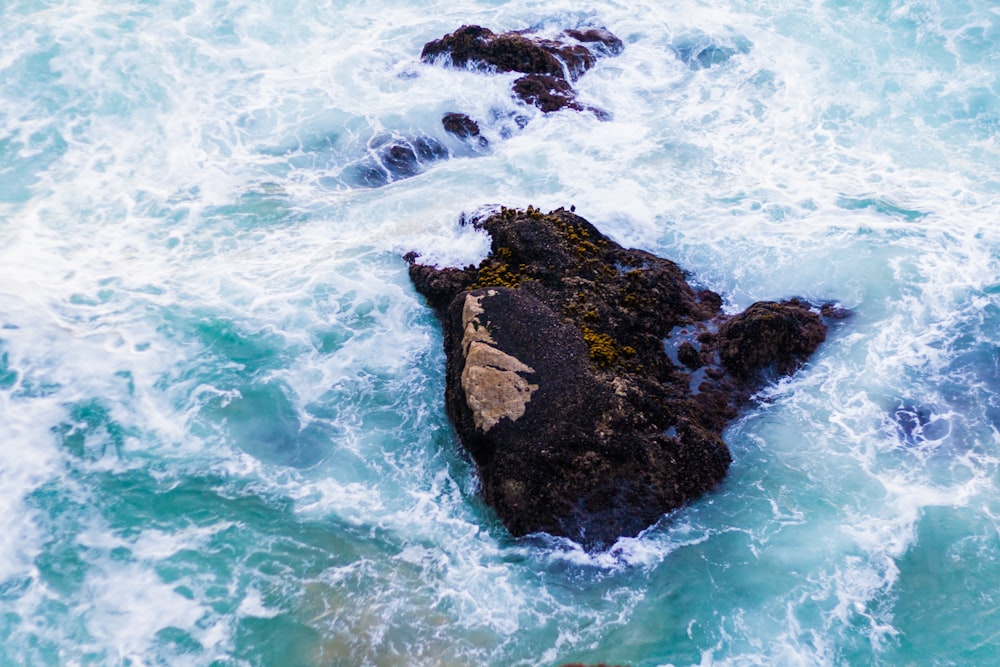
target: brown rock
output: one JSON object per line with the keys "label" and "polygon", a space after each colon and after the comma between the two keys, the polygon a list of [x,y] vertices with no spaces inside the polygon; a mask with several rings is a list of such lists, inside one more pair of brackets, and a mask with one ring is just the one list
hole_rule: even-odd
{"label": "brown rock", "polygon": [[583,108],[577,103],[575,91],[565,79],[544,75],[533,74],[522,77],[516,80],[513,85],[513,91],[515,95],[524,101],[537,107],[546,113],[566,108],[576,110]]}
{"label": "brown rock", "polygon": [[[608,546],[620,536],[636,534],[665,514],[719,484],[731,459],[720,434],[762,380],[762,371],[786,373],[795,369],[822,341],[825,328],[819,317],[802,301],[759,303],[732,319],[721,314],[719,295],[690,288],[677,264],[642,251],[622,248],[581,217],[562,209],[545,214],[531,208],[525,211],[506,209],[474,223],[492,235],[491,253],[479,266],[447,270],[419,264],[409,255],[411,280],[442,318],[447,361],[446,407],[461,440],[477,462],[485,498],[514,535],[542,532],[568,537],[594,549]],[[664,338],[674,331],[685,332],[674,365],[664,350]]]}
{"label": "brown rock", "polygon": [[443,57],[448,57],[454,67],[470,67],[487,71],[508,72],[512,71],[528,74],[544,74],[556,77],[574,79],[591,67],[597,58],[586,48],[579,45],[569,45],[559,41],[534,38],[518,32],[497,34],[481,26],[467,25],[448,35],[425,44],[421,53],[421,59],[428,63]]}
{"label": "brown rock", "polygon": [[[574,44],[559,40],[544,39],[521,32],[495,33],[481,26],[467,25],[443,37],[424,44],[420,58],[426,62],[446,62],[453,66],[491,72],[519,72],[525,75],[515,82],[513,92],[518,98],[547,112],[564,109],[579,110],[583,109],[576,101],[576,94],[570,82],[575,80],[593,66],[599,57],[619,54],[624,46],[620,40],[604,28],[565,31],[565,36],[579,43]],[[463,137],[465,123],[448,115],[445,120],[445,128]],[[608,117],[605,111],[589,109],[603,119]],[[455,130],[449,129],[449,123],[454,123]]]}
{"label": "brown rock", "polygon": [[445,130],[450,133],[461,138],[480,137],[480,129],[477,123],[467,115],[459,113],[446,113],[442,119],[442,124]]}
{"label": "brown rock", "polygon": [[718,334],[718,347],[722,362],[728,371],[741,378],[748,378],[770,367],[779,374],[790,374],[821,343],[825,340],[826,328],[819,316],[810,310],[809,305],[797,300],[779,302],[759,302],[721,325]]}

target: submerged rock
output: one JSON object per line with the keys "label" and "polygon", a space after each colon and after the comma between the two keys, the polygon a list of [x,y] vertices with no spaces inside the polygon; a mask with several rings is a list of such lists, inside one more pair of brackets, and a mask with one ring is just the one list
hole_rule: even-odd
{"label": "submerged rock", "polygon": [[609,545],[620,536],[636,535],[664,514],[719,484],[731,460],[720,433],[759,384],[764,372],[791,373],[824,339],[825,325],[805,302],[759,303],[732,319],[722,315],[720,295],[691,288],[677,264],[642,251],[622,248],[581,217],[562,209],[545,214],[531,208],[525,211],[507,209],[473,222],[492,236],[491,254],[477,267],[441,269],[419,263],[409,254],[411,280],[442,319],[447,360],[446,408],[462,441],[477,463],[484,496],[515,536],[539,532],[568,537],[594,549]]}
{"label": "submerged rock", "polygon": [[369,142],[369,154],[364,160],[347,168],[344,173],[352,183],[369,187],[380,187],[396,181],[412,177],[422,172],[431,163],[445,159],[449,156],[449,151],[440,141],[429,136],[402,137],[398,136],[380,136]]}
{"label": "submerged rock", "polygon": [[718,41],[701,32],[693,32],[678,38],[672,47],[676,56],[692,70],[701,70],[725,63],[736,55],[749,53],[752,46],[750,42],[744,38],[740,37],[731,38],[723,42]]}
{"label": "submerged rock", "polygon": [[[466,25],[452,33],[424,45],[420,58],[425,62],[444,62],[455,67],[469,68],[487,72],[517,72],[527,75],[514,82],[513,93],[517,98],[540,109],[546,113],[563,109],[585,110],[576,100],[576,92],[570,84],[594,65],[599,57],[619,54],[623,48],[622,41],[604,28],[596,28],[566,31],[562,34],[576,43],[537,37],[521,32],[510,32],[498,34],[480,26]],[[606,112],[589,108],[603,119],[607,117]]]}

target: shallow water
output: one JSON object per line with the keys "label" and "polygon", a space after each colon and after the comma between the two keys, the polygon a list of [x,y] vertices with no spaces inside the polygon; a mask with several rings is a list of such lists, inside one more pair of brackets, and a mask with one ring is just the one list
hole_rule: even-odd
{"label": "shallow water", "polygon": [[[49,2],[13,0],[0,9],[0,562],[0,663],[14,665],[553,665],[574,661],[643,665],[990,664],[1000,655],[1000,279],[999,12],[986,0],[774,2],[416,2]],[[542,537],[513,541],[478,497],[475,475],[444,416],[441,328],[409,283],[402,253],[453,266],[479,260],[489,239],[457,223],[461,214],[494,205],[571,206],[619,242],[671,257],[738,311],[756,300],[793,296],[838,302],[852,311],[802,372],[769,388],[725,435],[735,461],[723,487],[603,554]],[[543,116],[509,99],[510,74],[493,76],[420,64],[423,43],[474,21],[496,30],[607,26],[627,44],[577,81],[581,103],[610,111],[611,121],[572,111]],[[377,187],[356,177],[388,136],[441,141],[451,158],[421,164],[418,175]],[[442,132],[440,117],[451,110],[477,118],[491,146],[472,149]]]}

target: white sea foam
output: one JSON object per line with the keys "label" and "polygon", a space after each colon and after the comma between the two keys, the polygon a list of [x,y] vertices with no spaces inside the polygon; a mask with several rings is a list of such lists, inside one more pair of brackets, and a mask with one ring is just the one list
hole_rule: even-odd
{"label": "white sea foam", "polygon": [[[323,635],[307,653],[314,664],[558,663],[564,658],[656,664],[836,664],[840,661],[892,662],[901,638],[908,554],[926,547],[924,518],[940,507],[982,542],[984,568],[995,567],[997,456],[995,349],[998,185],[995,64],[996,16],[987,3],[891,3],[887,8],[814,4],[521,2],[407,6],[393,2],[284,8],[234,1],[219,4],[4,6],[0,72],[0,173],[12,184],[0,191],[1,347],[10,376],[0,375],[2,428],[0,577],[5,603],[17,612],[3,656],[14,663],[93,660],[202,665],[235,652],[237,634],[265,643],[243,620],[299,623]],[[755,300],[794,295],[840,302],[854,311],[797,378],[777,384],[727,435],[737,461],[721,490],[598,555],[545,538],[512,542],[477,498],[472,464],[460,453],[443,414],[443,354],[436,324],[408,283],[402,254],[413,249],[427,262],[459,266],[480,260],[489,247],[485,234],[457,224],[459,213],[499,205],[572,206],[618,241],[669,255],[738,310]],[[606,123],[587,113],[540,114],[509,99],[510,75],[491,76],[419,63],[422,43],[473,21],[497,30],[531,27],[550,37],[566,26],[605,25],[627,42],[623,55],[602,60],[576,84],[582,102],[611,112]],[[382,133],[436,137],[454,152],[415,177],[375,189],[350,188],[343,175]],[[174,517],[136,531],[120,517],[208,475],[205,524]],[[445,111],[464,111],[481,123],[490,150],[465,150],[441,131]],[[230,407],[255,395],[288,405],[272,432]],[[686,64],[681,50],[693,41],[720,49],[712,66]],[[144,473],[153,480],[104,507],[116,480]],[[294,467],[274,441],[318,450],[309,466]],[[169,568],[181,553],[212,553],[179,574]],[[983,591],[954,601],[971,610],[993,600]],[[209,551],[224,532],[233,550]]]}

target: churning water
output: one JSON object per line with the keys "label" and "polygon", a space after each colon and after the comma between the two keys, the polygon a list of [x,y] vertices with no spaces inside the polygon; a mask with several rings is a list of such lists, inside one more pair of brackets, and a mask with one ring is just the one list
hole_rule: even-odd
{"label": "churning water", "polygon": [[[415,1],[159,0],[4,0],[0,14],[0,658],[3,665],[553,665],[574,661],[643,665],[987,665],[1000,660],[1000,12],[993,0]],[[722,488],[599,555],[542,537],[514,541],[477,497],[477,480],[444,415],[441,327],[407,281],[405,251],[444,265],[477,262],[489,248],[485,236],[457,224],[461,213],[492,205],[571,206],[619,242],[671,257],[738,311],[756,300],[793,296],[838,302],[853,311],[800,374],[769,388],[725,435],[736,459]],[[567,27],[606,26],[626,42],[622,55],[602,60],[578,82],[581,103],[609,111],[608,122],[584,111],[542,115],[509,99],[510,75],[492,76],[419,63],[420,47],[466,23],[554,34]],[[418,164],[411,179],[365,177],[384,141],[425,137],[446,158]],[[470,147],[443,133],[440,118],[450,110],[478,119],[490,147]]]}

